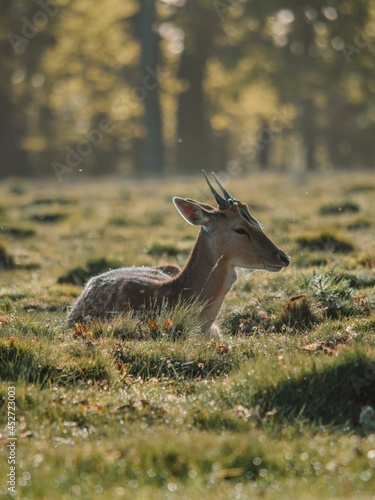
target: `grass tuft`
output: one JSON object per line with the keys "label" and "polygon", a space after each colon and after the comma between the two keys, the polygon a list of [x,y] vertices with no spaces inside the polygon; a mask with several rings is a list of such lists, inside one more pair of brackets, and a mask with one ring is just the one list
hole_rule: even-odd
{"label": "grass tuft", "polygon": [[174,244],[172,243],[161,243],[157,242],[152,244],[148,250],[148,254],[154,257],[176,257],[181,254],[185,254],[188,252],[185,250],[183,250]]}
{"label": "grass tuft", "polygon": [[276,322],[276,328],[278,332],[284,327],[301,330],[306,330],[310,328],[319,321],[318,312],[310,302],[310,300],[303,294],[291,298],[284,304],[282,312],[279,319]]}
{"label": "grass tuft", "polygon": [[347,229],[351,231],[354,231],[366,229],[370,228],[372,224],[368,219],[360,218],[362,219],[357,219],[347,225]]}
{"label": "grass tuft", "polygon": [[132,221],[126,216],[121,215],[117,215],[111,217],[108,222],[111,225],[117,227],[123,227],[131,225],[132,225],[136,224]]}
{"label": "grass tuft", "polygon": [[302,288],[306,289],[308,294],[316,301],[317,306],[326,317],[331,318],[337,318],[341,316],[348,316],[365,313],[366,303],[365,297],[363,297],[363,305],[359,299],[353,298],[353,290],[351,286],[351,281],[348,277],[338,274],[334,268],[329,268],[321,273],[313,272],[310,277],[302,276],[301,283]]}
{"label": "grass tuft", "polygon": [[74,200],[63,197],[55,197],[51,198],[41,197],[42,198],[37,198],[30,202],[29,206],[41,206],[57,204],[62,205],[68,205],[73,204],[76,202]]}
{"label": "grass tuft", "polygon": [[34,214],[30,216],[30,220],[37,222],[44,223],[57,223],[62,221],[68,217],[68,214],[64,213],[41,213],[39,214]]}
{"label": "grass tuft", "polygon": [[1,226],[0,229],[0,234],[7,235],[8,235],[15,238],[29,238],[35,236],[35,232],[33,229],[29,228],[24,228],[8,226]]}
{"label": "grass tuft", "polygon": [[360,207],[356,202],[352,201],[344,201],[332,203],[325,205],[320,208],[320,215],[339,215],[351,213],[356,213],[360,211]]}
{"label": "grass tuft", "polygon": [[301,236],[296,239],[296,241],[300,249],[306,249],[310,251],[323,251],[331,253],[347,253],[353,251],[354,249],[353,245],[346,240],[337,238],[335,235],[329,232],[324,232],[316,236]]}
{"label": "grass tuft", "polygon": [[116,317],[109,322],[94,320],[89,327],[94,336],[109,336],[123,340],[139,340],[164,339],[168,341],[182,340],[191,335],[199,334],[201,327],[199,320],[199,315],[202,307],[194,302],[189,304],[179,303],[172,309],[164,305],[158,312],[154,306],[146,309],[141,313],[136,313],[132,311]]}

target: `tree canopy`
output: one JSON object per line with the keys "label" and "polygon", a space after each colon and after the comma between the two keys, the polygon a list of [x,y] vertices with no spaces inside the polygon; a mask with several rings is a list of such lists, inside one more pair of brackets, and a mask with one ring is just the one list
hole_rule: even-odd
{"label": "tree canopy", "polygon": [[289,0],[261,2],[241,0],[104,0],[95,6],[89,0],[2,0],[0,7],[0,50],[2,65],[0,84],[0,176],[21,175],[56,175],[62,181],[69,173],[95,175],[127,172],[135,175],[192,174],[204,168],[237,172],[257,168],[309,170],[340,168],[374,167],[375,140],[375,80],[374,75],[375,35],[375,0],[361,0],[293,2]]}

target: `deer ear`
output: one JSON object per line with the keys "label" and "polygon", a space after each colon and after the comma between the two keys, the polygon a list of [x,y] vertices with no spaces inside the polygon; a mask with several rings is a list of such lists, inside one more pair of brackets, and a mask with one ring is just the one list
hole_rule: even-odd
{"label": "deer ear", "polygon": [[212,213],[204,207],[199,204],[199,203],[189,199],[185,199],[177,197],[173,197],[173,202],[176,208],[183,218],[189,223],[193,225],[198,225],[207,226],[211,221]]}

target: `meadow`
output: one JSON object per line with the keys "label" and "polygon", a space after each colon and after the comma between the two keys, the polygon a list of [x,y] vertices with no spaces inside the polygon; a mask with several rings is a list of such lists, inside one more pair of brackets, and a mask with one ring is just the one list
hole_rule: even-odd
{"label": "meadow", "polygon": [[[260,220],[275,243],[292,257],[291,266],[279,273],[241,271],[238,281],[228,295],[218,320],[223,338],[200,337],[195,305],[136,316],[129,314],[110,323],[96,322],[69,328],[65,325],[68,311],[89,277],[117,266],[176,264],[183,266],[194,243],[198,229],[187,224],[174,209],[171,197],[180,196],[214,203],[203,177],[136,182],[121,178],[30,181],[14,179],[1,183],[0,195],[0,497],[30,499],[199,499],[285,498],[294,499],[335,498],[371,499],[375,494],[375,304],[375,245],[374,232],[375,178],[369,170],[311,175],[255,173],[245,177],[223,178],[231,194],[249,204],[251,214]],[[16,422],[16,494],[7,491],[10,432],[9,413],[10,387],[14,387]]]}

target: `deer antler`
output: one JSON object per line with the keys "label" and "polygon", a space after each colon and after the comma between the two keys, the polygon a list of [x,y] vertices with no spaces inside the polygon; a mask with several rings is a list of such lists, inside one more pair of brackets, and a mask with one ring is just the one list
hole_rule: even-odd
{"label": "deer antler", "polygon": [[211,184],[207,175],[205,171],[203,170],[202,170],[208,185],[216,200],[219,206],[219,209],[224,210],[228,208],[229,206],[233,204],[234,199],[222,185],[217,177],[213,171],[212,174],[213,175],[215,180],[224,194],[225,198],[222,197]]}
{"label": "deer antler", "polygon": [[218,184],[224,195],[227,202],[228,200],[229,204],[233,204],[234,201],[238,201],[236,199],[232,197],[229,193],[223,186],[218,178],[214,172],[212,172],[212,174],[217,184]]}

